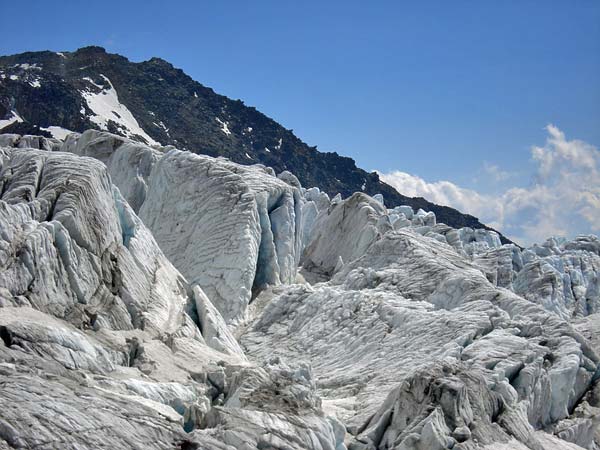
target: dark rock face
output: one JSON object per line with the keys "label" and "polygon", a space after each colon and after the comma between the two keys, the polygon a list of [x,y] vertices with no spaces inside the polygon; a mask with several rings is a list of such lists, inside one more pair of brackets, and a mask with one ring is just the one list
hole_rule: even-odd
{"label": "dark rock face", "polygon": [[[138,63],[131,62],[122,56],[108,53],[101,47],[86,47],[73,52],[58,53],[46,51],[0,57],[0,120],[10,119],[16,112],[21,120],[2,127],[1,133],[51,135],[40,128],[55,126],[78,132],[91,128],[102,129],[150,143],[148,137],[162,144],[212,156],[223,156],[242,164],[262,163],[278,172],[288,170],[296,175],[304,187],[318,186],[332,196],[339,192],[344,198],[359,190],[371,195],[382,193],[389,208],[404,204],[434,212],[438,220],[453,227],[489,228],[474,217],[451,208],[434,204],[422,198],[406,197],[381,181],[376,173],[369,173],[357,167],[352,159],[335,153],[323,153],[301,141],[289,130],[240,100],[232,100],[193,80],[181,70],[158,58]],[[101,94],[113,88],[118,94],[118,102],[129,110],[146,136],[136,133],[135,129],[124,132],[122,115],[108,111],[103,127],[94,119],[96,115],[83,93]]]}

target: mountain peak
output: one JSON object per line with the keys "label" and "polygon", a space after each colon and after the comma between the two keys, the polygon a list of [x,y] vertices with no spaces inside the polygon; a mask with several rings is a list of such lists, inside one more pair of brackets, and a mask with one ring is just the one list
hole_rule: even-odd
{"label": "mountain peak", "polygon": [[373,195],[382,193],[389,207],[405,205],[435,213],[439,221],[454,227],[488,228],[473,217],[448,207],[433,204],[424,199],[407,197],[381,181],[377,175],[358,168],[353,159],[333,153],[323,153],[308,145],[287,129],[254,108],[221,95],[195,81],[167,61],[157,57],[138,63],[132,62],[123,56],[109,53],[101,46],[87,46],[70,53],[36,52],[0,58],[0,132],[13,132],[21,134],[38,134],[47,130],[64,130],[80,132],[90,128],[107,131],[150,144],[159,143],[198,153],[226,157],[235,162],[246,165],[259,163],[272,168],[278,173],[288,170],[295,174],[304,187],[318,186],[332,197],[339,193],[346,198],[358,191]]}
{"label": "mountain peak", "polygon": [[105,48],[101,46],[93,45],[88,46],[82,47],[76,50],[75,53],[102,53],[106,54],[107,52]]}
{"label": "mountain peak", "polygon": [[169,62],[159,57],[152,57],[147,61],[144,62],[146,63],[164,66],[171,68],[175,67]]}

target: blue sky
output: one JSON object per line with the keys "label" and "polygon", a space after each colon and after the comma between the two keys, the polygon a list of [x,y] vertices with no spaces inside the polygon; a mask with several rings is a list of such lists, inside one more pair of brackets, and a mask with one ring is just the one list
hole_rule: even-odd
{"label": "blue sky", "polygon": [[[168,60],[197,80],[232,98],[241,98],[294,131],[300,138],[324,151],[334,151],[354,157],[361,167],[388,173],[399,171],[417,176],[427,182],[442,180],[488,195],[500,195],[514,186],[528,187],[538,180],[539,161],[532,159],[531,146],[544,146],[549,133],[545,127],[551,123],[568,137],[599,147],[600,135],[600,2],[596,1],[425,1],[421,2],[307,1],[206,2],[104,1],[92,10],[84,2],[64,1],[1,2],[0,15],[20,19],[3,21],[2,55],[31,50],[70,50],[95,43],[138,62],[156,55]],[[493,177],[490,172],[510,175]]]}

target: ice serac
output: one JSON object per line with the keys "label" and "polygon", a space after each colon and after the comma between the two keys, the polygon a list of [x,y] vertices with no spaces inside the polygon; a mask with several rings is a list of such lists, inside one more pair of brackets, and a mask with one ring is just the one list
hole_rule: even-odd
{"label": "ice serac", "polygon": [[485,273],[487,278],[497,286],[504,287],[537,304],[565,319],[584,316],[597,313],[600,307],[600,242],[596,236],[579,236],[572,240],[550,238],[540,245],[536,244],[528,248],[522,249],[512,244],[503,245],[480,236],[476,241],[469,242],[465,245],[465,237],[472,233],[466,233],[463,229],[449,231],[446,235],[448,241],[459,253],[464,254]]}
{"label": "ice serac", "polygon": [[163,154],[160,150],[105,132],[88,130],[81,134],[73,133],[67,137],[61,149],[81,156],[90,156],[103,162],[107,167],[113,183],[117,186],[125,199],[137,214],[144,203],[148,187],[147,183],[153,167]]}
{"label": "ice serac", "polygon": [[[101,385],[109,374],[116,375],[115,382],[125,393],[128,378],[143,379],[141,372],[127,371],[139,349],[133,342],[156,339],[167,334],[204,346],[202,337],[188,312],[189,299],[185,281],[164,257],[148,232],[123,202],[110,180],[104,165],[93,159],[30,149],[1,149],[2,196],[0,203],[1,256],[0,261],[0,327],[2,338],[0,354],[3,383],[0,398],[3,412],[1,438],[12,447],[89,448],[107,443],[118,447],[145,446],[160,448],[169,447],[182,436],[178,422],[183,418],[172,408],[143,394],[121,393]],[[89,335],[111,337],[110,345]],[[129,419],[133,414],[142,420],[135,427]],[[159,418],[165,413],[169,420]]]}
{"label": "ice serac", "polygon": [[343,265],[330,282],[312,287],[302,286],[277,288],[255,325],[242,336],[241,343],[251,357],[260,360],[274,356],[305,361],[312,366],[325,409],[334,414],[347,426],[349,449],[403,449],[456,448],[460,449],[507,448],[572,448],[562,439],[570,434],[547,434],[540,431],[569,418],[574,426],[590,426],[594,414],[573,417],[574,408],[583,396],[592,391],[599,360],[586,339],[566,322],[539,306],[489,282],[480,269],[450,246],[407,229],[388,232],[370,246],[364,254]]}
{"label": "ice serac", "polygon": [[78,326],[105,327],[111,329],[126,329],[137,328],[151,330],[155,333],[172,332],[188,321],[190,333],[194,328],[186,309],[191,302],[186,281],[164,256],[150,234],[111,183],[105,166],[96,160],[78,157],[65,153],[39,151],[28,149],[4,149],[2,155],[2,200],[0,207],[2,226],[2,270],[0,274],[0,286],[5,294],[3,301],[15,306],[26,305],[68,321]]}
{"label": "ice serac", "polygon": [[63,149],[82,156],[91,156],[105,163],[114,183],[118,186],[123,196],[151,231],[166,256],[190,282],[199,284],[228,323],[241,319],[254,292],[269,284],[288,283],[295,280],[302,243],[302,202],[299,183],[291,173],[282,173],[278,179],[271,170],[261,166],[241,166],[225,159],[196,155],[167,148],[152,148],[109,133],[89,130],[80,135],[72,134],[66,139]]}
{"label": "ice serac", "polygon": [[56,139],[39,136],[26,135],[22,136],[17,134],[0,134],[0,147],[30,148],[53,151],[51,150],[59,150],[62,145],[62,142]]}
{"label": "ice serac", "polygon": [[600,240],[595,236],[579,236],[573,240],[560,242],[555,239],[549,239],[540,246],[536,245],[522,252],[523,268],[516,275],[514,283],[514,291],[530,300],[540,304],[564,318],[579,317],[600,312]]}
{"label": "ice serac", "polygon": [[[205,449],[266,449],[273,448],[292,449],[345,450],[343,425],[333,417],[327,418],[323,415],[320,398],[316,394],[316,387],[309,367],[305,365],[290,367],[278,358],[270,358],[261,368],[248,370],[233,380],[230,389],[232,393],[222,407],[212,408],[207,418],[207,429],[194,431],[193,438],[199,442],[207,442]],[[223,446],[218,448],[217,443]]]}
{"label": "ice serac", "polygon": [[346,200],[332,201],[330,206],[325,209],[321,209],[313,224],[311,238],[303,253],[302,260],[303,267],[306,271],[328,276],[332,274],[340,258],[344,262],[350,261],[361,255],[384,233],[391,229],[391,225],[381,202],[377,201],[363,193],[356,193]]}
{"label": "ice serac", "polygon": [[200,285],[228,323],[241,318],[252,296],[253,289],[259,289],[268,284],[289,283],[295,279],[301,240],[299,191],[273,176],[263,166],[241,166],[224,160],[171,150],[156,164],[150,178],[146,201],[140,210],[140,216],[156,238],[164,252],[178,269],[192,282]]}
{"label": "ice serac", "polygon": [[220,314],[197,285],[190,284],[166,258],[149,231],[110,180],[106,166],[93,158],[26,148],[0,148],[0,398],[0,448],[185,448],[226,449],[243,448],[242,442],[257,448],[278,447],[302,450],[307,442],[317,450],[343,450],[339,423],[324,416],[309,366],[291,366],[276,359],[260,366],[250,364]]}

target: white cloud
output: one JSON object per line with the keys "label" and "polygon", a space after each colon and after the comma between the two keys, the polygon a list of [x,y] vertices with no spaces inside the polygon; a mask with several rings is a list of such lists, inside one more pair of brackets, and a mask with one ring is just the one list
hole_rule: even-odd
{"label": "white cloud", "polygon": [[[447,205],[479,217],[482,221],[499,230],[517,242],[525,244],[542,241],[552,235],[573,236],[577,234],[600,232],[600,152],[596,147],[579,140],[568,141],[563,132],[553,125],[546,126],[548,135],[545,145],[532,147],[531,156],[537,166],[533,184],[526,187],[513,187],[498,195],[482,194],[470,189],[463,188],[448,181],[430,183],[419,177],[398,171],[380,175],[383,180],[397,188],[402,193],[409,196],[422,196],[435,203]],[[483,170],[499,182],[511,178],[510,174],[493,165],[484,164]]]}
{"label": "white cloud", "polygon": [[470,189],[463,188],[449,181],[439,181],[431,183],[426,181],[420,177],[399,171],[395,171],[387,174],[379,173],[381,179],[387,183],[393,186],[404,195],[412,197],[423,197],[432,202],[437,204],[451,206],[463,212],[475,215],[481,218],[485,217],[488,218],[488,225],[493,226],[491,222],[498,224],[496,220],[492,218],[497,212],[500,207],[496,198],[475,191]]}
{"label": "white cloud", "polygon": [[501,170],[499,166],[485,162],[483,164],[483,170],[486,174],[491,177],[493,181],[498,182],[505,181],[513,177],[515,175],[510,172]]}

